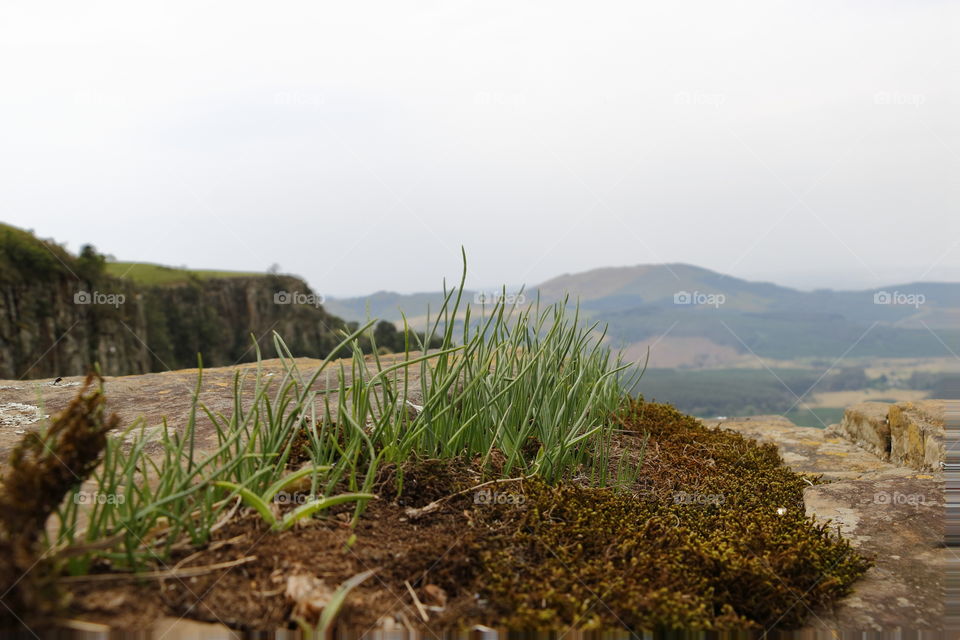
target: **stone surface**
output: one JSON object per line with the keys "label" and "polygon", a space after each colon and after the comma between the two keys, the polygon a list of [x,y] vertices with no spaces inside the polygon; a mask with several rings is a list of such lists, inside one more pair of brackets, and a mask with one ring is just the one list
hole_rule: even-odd
{"label": "stone surface", "polygon": [[[116,377],[106,377],[104,385],[107,398],[107,410],[118,413],[122,429],[139,420],[158,436],[164,420],[171,429],[183,431],[191,413],[192,397],[197,384],[199,371],[195,368],[175,371]],[[54,415],[66,407],[77,393],[84,378],[71,376],[54,385],[51,379],[21,381],[0,379],[0,461],[5,461],[13,447],[27,429],[39,428],[38,416]],[[234,375],[239,373],[245,381],[244,396],[249,403],[253,400],[253,385],[258,363],[203,369],[200,399],[214,414],[232,415]],[[213,450],[217,443],[215,428],[204,411],[198,410],[196,436],[199,451]],[[338,364],[333,362],[311,387],[317,390],[336,388]],[[265,379],[280,381],[286,372],[280,359],[262,360],[262,368]],[[311,377],[323,361],[310,358],[296,358],[292,361],[305,379]],[[410,367],[409,374],[412,401],[419,404],[419,367]],[[404,355],[380,356],[381,365],[385,367]],[[348,364],[344,376],[348,385],[352,377]],[[336,393],[330,393],[331,404],[336,405]]]}
{"label": "stone surface", "polygon": [[854,443],[822,429],[799,427],[779,416],[762,416],[731,422],[705,421],[708,425],[731,429],[751,438],[776,444],[786,464],[800,473],[821,474],[828,483],[811,485],[804,493],[807,514],[829,526],[875,563],[851,594],[832,611],[812,611],[809,631],[828,632],[840,630],[891,631],[897,628],[937,630],[943,627],[943,575],[950,550],[944,547],[944,484],[942,472],[924,473],[883,461]]}

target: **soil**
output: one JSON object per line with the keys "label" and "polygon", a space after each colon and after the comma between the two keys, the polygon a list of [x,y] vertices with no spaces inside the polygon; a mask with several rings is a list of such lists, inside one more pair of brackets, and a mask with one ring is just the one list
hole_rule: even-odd
{"label": "soil", "polygon": [[[464,495],[447,501],[443,509],[418,519],[411,519],[406,512],[478,483],[479,475],[470,461],[420,461],[404,474],[404,495],[396,495],[396,474],[388,471],[378,487],[381,499],[371,503],[354,530],[348,523],[353,510],[345,508],[327,518],[310,520],[287,532],[271,532],[257,513],[246,510],[232,522],[218,531],[206,549],[177,558],[170,565],[179,569],[215,565],[254,555],[255,560],[236,567],[183,579],[174,577],[143,584],[116,584],[105,590],[102,583],[80,581],[70,585],[74,598],[72,615],[124,629],[145,628],[160,615],[183,616],[249,630],[277,629],[290,626],[294,602],[286,596],[288,578],[311,575],[332,589],[359,573],[374,569],[375,575],[352,591],[339,623],[359,629],[373,628],[385,616],[416,626],[424,623],[405,586],[408,581],[425,606],[444,608],[428,612],[430,627],[454,626],[461,620],[484,617],[484,610],[469,589],[481,569],[475,547],[484,530],[468,516],[474,496]],[[128,608],[131,602],[148,602],[152,605],[138,612]]]}
{"label": "soil", "polygon": [[[341,614],[342,624],[365,629],[374,626],[384,612],[414,622],[419,618],[403,583],[410,582],[425,602],[432,600],[423,589],[429,585],[457,595],[441,615],[431,615],[431,623],[442,626],[453,624],[465,613],[481,614],[474,600],[460,588],[472,582],[477,569],[475,558],[463,551],[473,542],[474,532],[464,531],[461,514],[442,514],[421,525],[404,522],[403,508],[383,501],[370,508],[354,533],[345,523],[312,521],[309,526],[281,533],[271,533],[256,514],[246,514],[219,532],[207,550],[179,568],[211,565],[251,556],[257,558],[251,563],[201,576],[156,580],[153,584],[112,587],[113,597],[135,590],[136,594],[105,608],[101,585],[91,582],[76,589],[75,611],[83,617],[123,628],[141,628],[154,620],[158,613],[222,623],[238,629],[276,629],[289,626],[293,603],[286,596],[286,583],[291,576],[314,576],[331,588],[368,569],[377,569],[375,576],[352,592],[348,605]],[[134,614],[126,605],[132,602],[153,602],[156,606],[118,621],[118,609]],[[351,548],[347,543],[355,532],[358,540]]]}

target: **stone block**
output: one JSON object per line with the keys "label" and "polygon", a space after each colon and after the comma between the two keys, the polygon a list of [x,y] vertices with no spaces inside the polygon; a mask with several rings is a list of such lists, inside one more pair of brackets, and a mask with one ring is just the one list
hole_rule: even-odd
{"label": "stone block", "polygon": [[888,419],[891,440],[890,461],[896,464],[924,470],[941,470],[944,459],[944,436],[943,403],[935,401],[924,401],[919,403],[903,402],[891,406],[888,413]]}
{"label": "stone block", "polygon": [[841,424],[830,426],[830,432],[853,442],[884,460],[890,460],[890,449],[891,433],[887,418],[890,405],[886,403],[876,402],[864,402],[852,406],[846,409]]}

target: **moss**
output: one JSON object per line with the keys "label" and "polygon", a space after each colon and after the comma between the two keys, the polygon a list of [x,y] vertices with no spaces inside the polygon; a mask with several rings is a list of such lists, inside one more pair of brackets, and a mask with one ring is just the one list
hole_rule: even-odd
{"label": "moss", "polygon": [[[0,612],[0,627],[10,627],[23,622],[20,617],[11,617],[8,613],[17,612],[33,626],[49,624],[51,615],[58,613],[64,601],[54,580],[57,560],[43,553],[41,538],[46,521],[71,489],[86,479],[98,464],[106,442],[106,433],[118,425],[117,415],[105,415],[105,399],[99,386],[103,380],[91,373],[80,392],[44,433],[28,432],[12,452],[0,486],[0,556],[5,560],[0,566],[0,586],[7,608]],[[88,394],[88,388],[99,385]]]}
{"label": "moss", "polygon": [[[626,625],[634,629],[692,628],[727,629],[798,626],[813,611],[845,595],[870,564],[843,542],[805,516],[802,495],[804,479],[783,466],[774,446],[762,445],[731,432],[710,430],[668,406],[637,401],[618,418],[625,430],[651,434],[646,456],[632,494],[567,482],[553,487],[535,479],[523,482],[524,504],[476,508],[476,517],[501,533],[484,539],[479,550],[484,566],[475,586],[509,628],[556,628],[562,624],[591,629]],[[684,501],[683,496],[708,497]]]}

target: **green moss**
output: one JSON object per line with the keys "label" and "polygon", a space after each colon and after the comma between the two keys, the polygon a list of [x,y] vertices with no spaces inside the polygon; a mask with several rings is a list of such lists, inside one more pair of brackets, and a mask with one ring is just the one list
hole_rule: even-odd
{"label": "green moss", "polygon": [[[625,430],[651,434],[646,456],[633,494],[569,483],[553,486],[534,480],[523,482],[524,505],[476,508],[477,516],[502,533],[484,540],[480,551],[484,568],[475,585],[509,628],[574,626],[582,628],[630,627],[634,629],[677,628],[724,629],[799,626],[810,613],[844,595],[870,565],[844,542],[805,516],[802,495],[804,479],[783,466],[774,447],[755,443],[731,432],[709,430],[669,406],[638,401],[619,417]],[[704,502],[677,502],[676,495],[713,496]]]}

